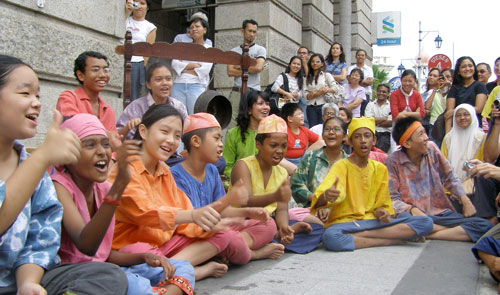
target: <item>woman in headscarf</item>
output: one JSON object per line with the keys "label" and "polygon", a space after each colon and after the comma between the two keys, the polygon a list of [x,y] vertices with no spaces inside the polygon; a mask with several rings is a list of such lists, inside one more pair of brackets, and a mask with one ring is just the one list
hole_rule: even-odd
{"label": "woman in headscarf", "polygon": [[[474,159],[487,162],[494,163],[499,154],[499,146],[500,120],[495,120],[492,126],[490,134],[487,136],[478,125],[477,118],[474,106],[464,103],[456,107],[454,111],[454,126],[444,138],[441,150],[443,154],[448,160],[454,172],[460,179],[466,193],[473,194],[474,181],[464,167],[464,162]],[[491,217],[489,216],[483,216],[481,204],[484,204],[483,200],[480,200],[485,197],[475,194],[473,202],[477,211],[477,216],[484,217]],[[495,108],[491,116],[496,117],[500,115],[500,111]]]}

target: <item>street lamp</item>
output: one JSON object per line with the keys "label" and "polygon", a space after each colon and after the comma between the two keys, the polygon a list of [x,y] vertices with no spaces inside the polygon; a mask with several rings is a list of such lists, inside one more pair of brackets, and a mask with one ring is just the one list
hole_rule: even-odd
{"label": "street lamp", "polygon": [[400,78],[405,70],[405,68],[403,64],[402,63],[397,67],[399,68],[397,68]]}
{"label": "street lamp", "polygon": [[403,73],[406,69],[404,65],[403,66],[403,61],[406,60],[412,61],[413,65],[413,68],[415,68],[415,58],[402,58],[404,59],[400,59],[400,64],[397,69],[400,77],[401,77]]}
{"label": "street lamp", "polygon": [[[433,32],[437,32],[438,34],[434,41],[437,49],[440,49],[443,41],[439,34],[439,31],[434,30],[430,31],[422,31],[421,26],[421,21],[419,21],[419,49],[418,53],[417,72],[418,83],[420,83],[422,68],[421,58],[422,46],[422,41],[429,33]],[[423,36],[422,38],[422,33],[427,33]]]}

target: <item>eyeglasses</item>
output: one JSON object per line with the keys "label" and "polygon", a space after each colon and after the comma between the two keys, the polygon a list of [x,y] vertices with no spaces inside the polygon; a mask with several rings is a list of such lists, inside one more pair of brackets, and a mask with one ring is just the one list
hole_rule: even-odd
{"label": "eyeglasses", "polygon": [[480,70],[477,72],[482,73],[487,73],[487,71],[485,70]]}
{"label": "eyeglasses", "polygon": [[325,115],[329,117],[332,117],[336,115],[336,113],[334,112],[324,112],[324,116]]}
{"label": "eyeglasses", "polygon": [[90,70],[92,73],[97,73],[101,71],[101,69],[104,73],[108,73],[110,72],[110,68],[108,67],[102,67],[104,68],[98,67],[94,67],[90,68]]}
{"label": "eyeglasses", "polygon": [[333,131],[334,133],[343,132],[343,129],[339,127],[335,127],[331,128],[329,127],[325,127],[323,130],[324,133],[331,133]]}
{"label": "eyeglasses", "polygon": [[312,64],[315,63],[322,63],[321,60],[312,60],[311,62]]}

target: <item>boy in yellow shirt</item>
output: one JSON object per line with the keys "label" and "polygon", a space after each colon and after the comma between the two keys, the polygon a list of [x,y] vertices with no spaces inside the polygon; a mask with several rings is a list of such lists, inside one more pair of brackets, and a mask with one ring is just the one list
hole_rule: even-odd
{"label": "boy in yellow shirt", "polygon": [[375,127],[375,120],[371,118],[353,118],[348,128],[348,139],[353,148],[353,154],[346,158],[334,164],[325,179],[316,191],[312,201],[311,214],[322,208],[330,208],[330,214],[325,226],[325,232],[322,238],[325,248],[332,251],[352,251],[356,249],[405,243],[407,239],[419,238],[428,234],[432,231],[433,224],[430,218],[418,216],[412,216],[406,212],[395,216],[388,188],[388,170],[383,164],[368,158],[369,154],[374,143]]}

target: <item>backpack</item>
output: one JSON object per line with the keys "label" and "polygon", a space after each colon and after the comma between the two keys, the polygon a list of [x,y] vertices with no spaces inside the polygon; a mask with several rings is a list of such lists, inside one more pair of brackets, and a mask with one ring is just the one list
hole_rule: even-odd
{"label": "backpack", "polygon": [[[269,97],[271,112],[270,110],[270,114],[273,114],[280,115],[280,111],[283,104],[284,103],[280,102],[281,98],[282,98],[280,94],[276,93],[271,90],[273,85],[274,85],[274,81],[273,83],[268,84],[264,91],[267,95]],[[288,79],[285,73],[282,72],[281,74],[283,78],[283,83],[282,87],[281,87],[284,91],[289,92],[289,84]]]}

